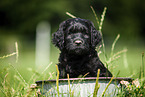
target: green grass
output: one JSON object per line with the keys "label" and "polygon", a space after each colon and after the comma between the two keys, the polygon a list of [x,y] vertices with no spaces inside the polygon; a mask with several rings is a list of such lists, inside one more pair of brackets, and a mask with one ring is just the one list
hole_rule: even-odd
{"label": "green grass", "polygon": [[[41,80],[56,79],[56,68],[55,66],[58,61],[59,52],[51,43],[51,47],[50,62],[47,66],[45,66],[43,70],[35,70],[35,50],[34,48],[30,48],[22,52],[17,43],[16,43],[14,47],[11,48],[15,48],[15,50],[9,54],[1,54],[0,59],[0,67],[1,65],[0,72],[0,96],[4,97],[23,96],[37,96],[40,91],[39,91],[38,87],[34,85],[36,80]],[[102,42],[103,44],[100,49],[97,48],[100,58],[104,64],[108,67],[115,77],[130,77],[136,79],[138,78],[140,83],[140,87],[137,87],[133,84],[128,85],[125,89],[120,90],[119,95],[124,97],[125,95],[129,95],[129,97],[137,96],[141,96],[145,90],[144,84],[145,80],[144,71],[145,68],[144,63],[145,58],[141,53],[145,51],[145,47],[141,45],[126,45],[123,43],[118,43],[120,35],[113,39],[108,41],[112,41],[112,43],[108,44],[106,44],[104,40]],[[92,9],[96,17],[97,22],[98,24],[98,28],[102,34],[101,30],[103,23],[106,10],[106,8],[104,8],[103,14],[101,17],[100,22],[92,7]]]}

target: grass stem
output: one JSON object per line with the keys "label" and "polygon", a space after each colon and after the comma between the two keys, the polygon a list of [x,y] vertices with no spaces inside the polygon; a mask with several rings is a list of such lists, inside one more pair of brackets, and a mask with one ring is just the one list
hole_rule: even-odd
{"label": "grass stem", "polygon": [[56,64],[57,76],[56,81],[57,91],[58,97],[59,97],[59,73],[58,66]]}
{"label": "grass stem", "polygon": [[143,75],[141,76],[145,77],[144,74],[144,51],[142,54],[142,73]]}
{"label": "grass stem", "polygon": [[72,18],[76,18],[77,17],[68,12],[65,13]]}
{"label": "grass stem", "polygon": [[69,88],[69,92],[70,96],[71,97],[73,96],[73,92],[71,92],[70,82],[69,75],[68,73],[67,75]]}
{"label": "grass stem", "polygon": [[[101,32],[105,15],[105,17],[106,11],[107,10],[107,7],[104,7],[104,9],[102,15],[101,15],[101,20],[99,24],[99,30]],[[102,34],[102,33],[101,33]]]}
{"label": "grass stem", "polygon": [[101,97],[104,97],[105,93],[107,90],[109,86],[114,78],[114,75],[109,82],[107,86],[103,92]]}
{"label": "grass stem", "polygon": [[11,65],[17,73],[21,79],[22,79],[26,86],[28,86],[28,85],[18,70],[11,64]]}
{"label": "grass stem", "polygon": [[120,34],[118,34],[112,45],[111,52],[111,56],[113,56],[114,48],[116,44],[116,43],[120,37]]}
{"label": "grass stem", "polygon": [[100,69],[98,69],[97,77],[95,87],[93,95],[93,97],[97,97],[97,93],[99,89],[100,86],[98,82],[99,79]]}
{"label": "grass stem", "polygon": [[99,26],[100,23],[96,13],[93,7],[91,6],[90,6],[93,12],[97,22],[98,26]]}
{"label": "grass stem", "polygon": [[19,43],[15,42],[16,54],[16,64],[18,61],[19,54],[18,49],[18,44]]}

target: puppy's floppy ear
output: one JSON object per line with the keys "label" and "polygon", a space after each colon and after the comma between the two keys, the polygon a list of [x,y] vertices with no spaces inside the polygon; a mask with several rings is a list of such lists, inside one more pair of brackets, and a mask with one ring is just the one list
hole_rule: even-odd
{"label": "puppy's floppy ear", "polygon": [[54,32],[52,36],[53,36],[52,43],[61,50],[64,48],[64,35],[65,23],[66,25],[65,21],[63,22],[59,25],[59,29],[55,32]]}
{"label": "puppy's floppy ear", "polygon": [[90,26],[91,32],[91,44],[94,49],[97,45],[98,44],[101,42],[102,38],[100,32],[96,30],[93,23],[91,22]]}

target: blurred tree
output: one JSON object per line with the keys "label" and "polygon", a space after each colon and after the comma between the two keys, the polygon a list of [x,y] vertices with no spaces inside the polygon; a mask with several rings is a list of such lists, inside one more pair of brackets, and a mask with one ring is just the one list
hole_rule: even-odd
{"label": "blurred tree", "polygon": [[[0,29],[5,30],[10,33],[11,33],[11,29],[13,32],[13,30],[17,33],[32,33],[32,34],[36,31],[34,31],[37,24],[39,22],[42,20],[49,20],[53,19],[54,21],[53,17],[56,17],[56,14],[60,15],[64,14],[63,11],[64,7],[65,9],[68,4],[66,3],[68,2],[60,2],[59,0],[55,0],[57,1],[57,3],[52,0],[28,0],[30,1],[22,0],[4,0],[0,1]],[[64,6],[59,6],[62,5]],[[58,15],[57,17],[59,17]]]}
{"label": "blurred tree", "polygon": [[101,11],[99,10],[103,7],[101,6],[106,6],[108,8],[105,19],[104,23],[104,27],[103,32],[107,37],[111,35],[115,36],[119,33],[120,33],[122,37],[123,35],[123,39],[130,41],[140,38],[140,35],[144,40],[145,34],[145,27],[142,26],[144,26],[145,18],[144,20],[145,14],[145,1],[143,0],[139,1],[133,0],[117,0],[119,1],[111,0],[103,0],[99,1],[98,0],[94,1],[93,5],[95,8],[95,10]]}
{"label": "blurred tree", "polygon": [[94,22],[95,26],[96,25],[95,20],[95,18],[90,8],[91,4],[93,6],[99,17],[103,10],[105,6],[108,8],[104,23],[104,27],[103,32],[107,37],[110,36],[116,36],[117,33],[120,33],[123,37],[127,39],[131,35],[133,40],[135,37],[140,36],[145,36],[144,32],[145,30],[144,26],[145,18],[144,20],[145,14],[145,1],[143,0],[141,2],[137,1],[125,0],[117,0],[119,1],[111,0],[72,0],[74,1],[66,0],[28,0],[30,1],[22,0],[1,0],[0,3],[0,33],[3,34],[7,33],[5,34],[11,33],[19,35],[27,35],[27,37],[35,36],[35,29],[37,24],[42,20],[46,20],[50,22],[52,26],[52,32],[54,32],[58,27],[59,23],[68,18],[70,18],[64,14],[66,11],[70,12],[74,15],[82,18],[89,19]]}

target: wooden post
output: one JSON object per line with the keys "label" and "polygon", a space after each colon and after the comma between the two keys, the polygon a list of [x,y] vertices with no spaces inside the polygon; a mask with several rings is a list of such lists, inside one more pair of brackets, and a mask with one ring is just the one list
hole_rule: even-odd
{"label": "wooden post", "polygon": [[45,21],[40,22],[37,26],[36,31],[36,56],[35,61],[36,59],[35,63],[36,61],[36,71],[42,72],[46,67],[49,63],[50,57],[50,38],[51,28],[49,23]]}

